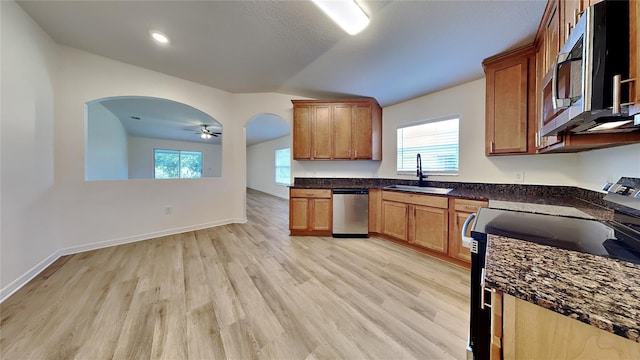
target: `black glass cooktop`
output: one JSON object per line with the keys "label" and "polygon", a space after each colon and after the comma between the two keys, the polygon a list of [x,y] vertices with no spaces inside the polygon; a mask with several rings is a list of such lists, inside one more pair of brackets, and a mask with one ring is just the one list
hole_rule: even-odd
{"label": "black glass cooktop", "polygon": [[640,265],[640,233],[619,223],[529,213],[495,209],[481,208],[478,213],[472,232],[473,237],[477,240],[486,239],[486,234],[493,234],[537,243],[560,248],[629,261]]}

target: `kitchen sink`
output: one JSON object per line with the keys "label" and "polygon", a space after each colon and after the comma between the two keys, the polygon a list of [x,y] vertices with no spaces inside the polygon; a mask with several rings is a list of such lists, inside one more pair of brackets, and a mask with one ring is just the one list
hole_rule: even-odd
{"label": "kitchen sink", "polygon": [[452,191],[453,189],[433,187],[424,187],[404,185],[391,185],[384,187],[384,189],[393,190],[422,193],[432,194],[445,195]]}

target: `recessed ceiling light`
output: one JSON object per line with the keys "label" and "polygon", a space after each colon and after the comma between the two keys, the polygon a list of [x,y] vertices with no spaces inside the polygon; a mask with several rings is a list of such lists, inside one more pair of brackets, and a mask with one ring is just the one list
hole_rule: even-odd
{"label": "recessed ceiling light", "polygon": [[351,35],[355,35],[367,27],[369,20],[368,16],[366,14],[354,0],[311,0],[346,32]]}
{"label": "recessed ceiling light", "polygon": [[169,38],[165,35],[162,33],[156,31],[152,31],[151,34],[152,38],[157,42],[163,44],[168,44],[169,42]]}

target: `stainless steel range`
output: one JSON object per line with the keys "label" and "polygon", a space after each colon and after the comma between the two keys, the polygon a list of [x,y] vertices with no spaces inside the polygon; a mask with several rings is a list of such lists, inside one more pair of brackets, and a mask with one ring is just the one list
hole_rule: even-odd
{"label": "stainless steel range", "polygon": [[614,220],[610,221],[576,218],[483,208],[469,218],[462,230],[463,237],[471,220],[475,217],[475,222],[471,232],[473,239],[468,239],[471,243],[471,317],[468,350],[474,359],[489,359],[490,331],[490,307],[490,296],[485,296],[483,284],[484,278],[487,237],[491,234],[538,243],[544,245],[602,256],[640,264],[640,178],[623,177],[615,184],[607,184],[605,188],[608,192],[604,199],[614,210]]}

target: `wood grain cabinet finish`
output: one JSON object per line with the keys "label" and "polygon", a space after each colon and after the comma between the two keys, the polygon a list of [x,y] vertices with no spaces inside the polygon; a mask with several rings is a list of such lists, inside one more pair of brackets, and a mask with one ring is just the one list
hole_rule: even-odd
{"label": "wood grain cabinet finish", "polygon": [[[603,0],[548,0],[547,5],[534,43],[537,49],[536,58],[536,100],[535,139],[538,153],[568,153],[631,144],[640,142],[640,132],[604,134],[574,134],[568,133],[552,136],[540,136],[539,131],[542,126],[542,93],[543,79],[551,68],[559,51],[562,47],[586,8]],[[630,33],[629,37],[630,47],[630,78],[638,78],[638,70],[640,66],[638,60],[638,20],[640,16],[640,1],[630,1]],[[640,113],[640,103],[639,92],[640,82],[637,80],[629,85],[630,99],[635,99],[635,105],[630,106],[630,114]]]}
{"label": "wood grain cabinet finish", "polygon": [[630,78],[637,79],[631,83],[630,90],[630,98],[634,103],[630,109],[630,114],[640,114],[640,1],[636,0],[630,2]]}
{"label": "wood grain cabinet finish", "polygon": [[363,98],[361,99],[312,100],[292,100],[293,106],[293,159],[300,160],[382,160],[382,110],[376,100],[371,98]]}
{"label": "wood grain cabinet finish", "polygon": [[502,155],[535,153],[535,97],[536,55],[535,46],[531,45],[506,54],[502,54],[482,61],[486,76],[486,147],[485,151],[486,155]]}
{"label": "wood grain cabinet finish", "polygon": [[[506,294],[500,296],[492,296],[492,343],[491,359],[500,359],[500,353],[496,346],[501,346],[503,359],[555,359],[559,360],[578,359],[640,359],[640,343],[631,340],[587,324]],[[502,329],[498,328],[501,321]]]}
{"label": "wood grain cabinet finish", "polygon": [[388,191],[382,191],[382,233],[397,240],[405,241],[411,244],[443,254],[447,253],[448,219],[448,199],[443,197]]}
{"label": "wood grain cabinet finish", "polygon": [[331,190],[327,189],[290,189],[289,212],[289,227],[291,235],[307,235],[330,236],[332,229],[332,197]]}
{"label": "wood grain cabinet finish", "polygon": [[[477,212],[480,207],[488,207],[488,202],[484,201],[480,201],[463,199],[457,199],[451,198],[449,207],[451,222],[450,226],[448,255],[459,260],[470,263],[471,259],[470,254],[470,249],[466,247],[462,246],[462,228],[465,222],[470,215]],[[470,230],[473,226],[469,226],[466,236],[471,237]]]}

